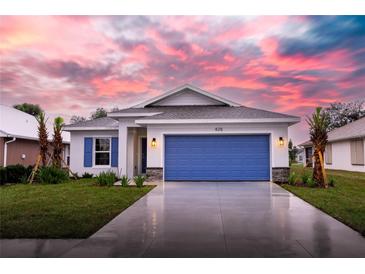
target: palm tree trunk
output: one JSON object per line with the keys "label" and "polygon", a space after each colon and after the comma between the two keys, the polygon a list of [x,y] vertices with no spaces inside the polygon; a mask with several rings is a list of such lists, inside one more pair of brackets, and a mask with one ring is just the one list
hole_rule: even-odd
{"label": "palm tree trunk", "polygon": [[319,186],[322,187],[326,187],[324,177],[322,171],[323,169],[321,161],[321,151],[320,151],[317,149],[315,149],[314,154],[314,163],[313,176],[313,180],[318,183]]}

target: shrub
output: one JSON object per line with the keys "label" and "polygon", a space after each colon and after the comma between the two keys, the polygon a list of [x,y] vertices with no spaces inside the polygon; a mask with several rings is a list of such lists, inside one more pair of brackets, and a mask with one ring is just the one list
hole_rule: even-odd
{"label": "shrub", "polygon": [[288,183],[291,185],[295,185],[296,180],[296,176],[295,172],[294,172],[290,173],[290,174],[288,178]]}
{"label": "shrub", "polygon": [[2,185],[6,183],[7,181],[7,171],[5,167],[0,167],[0,185]]}
{"label": "shrub", "polygon": [[335,185],[335,179],[332,177],[330,177],[329,180],[329,186],[334,187]]}
{"label": "shrub", "polygon": [[117,179],[117,177],[115,173],[111,171],[107,171],[109,172],[102,172],[97,176],[96,177],[96,181],[97,185],[102,186],[113,186]]}
{"label": "shrub", "polygon": [[125,175],[121,177],[121,184],[123,187],[127,187],[129,185],[130,181],[130,179],[126,176]]}
{"label": "shrub", "polygon": [[314,178],[310,177],[309,177],[307,181],[307,186],[310,187],[317,187],[317,182],[312,179]]}
{"label": "shrub", "polygon": [[134,177],[134,181],[137,187],[139,188],[143,187],[143,185],[146,179],[144,176],[139,175]]}
{"label": "shrub", "polygon": [[85,173],[82,174],[82,178],[93,178],[94,175],[90,173],[85,172]]}
{"label": "shrub", "polygon": [[4,183],[21,183],[27,180],[32,170],[32,166],[26,167],[22,165],[18,164],[16,165],[10,165],[6,167],[5,166],[5,171],[3,171],[5,174],[5,178],[3,178],[7,181]]}
{"label": "shrub", "polygon": [[47,167],[41,167],[39,171],[37,179],[38,179],[40,183],[45,184],[58,184],[63,182],[69,179],[69,175],[68,175],[67,171],[64,170],[60,168],[54,166],[51,166]]}
{"label": "shrub", "polygon": [[305,172],[306,173],[303,173],[301,177],[302,181],[303,184],[307,184],[309,177],[310,179],[310,174],[309,174]]}

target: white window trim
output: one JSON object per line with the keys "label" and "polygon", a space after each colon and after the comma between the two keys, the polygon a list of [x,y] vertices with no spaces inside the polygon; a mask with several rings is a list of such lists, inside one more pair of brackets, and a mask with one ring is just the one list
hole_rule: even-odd
{"label": "white window trim", "polygon": [[[111,168],[111,148],[112,144],[111,139],[113,138],[109,137],[93,137],[93,168]],[[96,153],[100,152],[101,153],[105,153],[108,151],[96,151],[96,139],[109,139],[109,165],[96,165],[95,160],[96,162]]]}

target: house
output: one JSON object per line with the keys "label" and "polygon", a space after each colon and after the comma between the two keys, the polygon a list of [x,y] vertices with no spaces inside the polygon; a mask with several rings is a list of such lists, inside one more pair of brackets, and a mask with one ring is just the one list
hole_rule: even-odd
{"label": "house", "polygon": [[295,161],[298,163],[302,163],[304,158],[304,150],[303,148],[299,148],[298,147],[297,152],[295,156]]}
{"label": "house", "polygon": [[121,175],[133,176],[139,174],[146,174],[150,180],[180,181],[239,181],[285,181],[289,172],[288,153],[288,127],[300,121],[299,117],[246,107],[193,86],[184,85],[166,93],[129,108],[109,113],[108,117],[72,124],[64,128],[71,133],[70,168],[80,174],[86,172],[97,174],[102,171],[112,170]]}
{"label": "house", "polygon": [[[365,117],[350,123],[342,127],[335,129],[328,133],[328,143],[326,147],[324,158],[325,166],[326,169],[344,170],[352,171],[365,172],[365,167],[364,163],[365,155]],[[312,166],[312,158],[313,150],[311,141],[308,141],[300,145],[305,149],[306,158],[305,165]]]}
{"label": "house", "polygon": [[[35,164],[39,153],[38,130],[38,123],[35,117],[31,115],[8,106],[0,105],[0,166],[3,166],[19,164],[26,166]],[[63,159],[68,159],[69,157],[70,134],[67,132],[63,132],[62,135],[64,143],[64,152]],[[53,129],[52,127],[51,120],[47,125],[49,136],[49,141],[51,141]]]}
{"label": "house", "polygon": [[307,167],[313,167],[314,164],[313,159],[313,150],[311,141],[307,141],[299,145],[299,147],[302,147],[304,152],[303,151],[303,156],[302,161],[304,166]]}

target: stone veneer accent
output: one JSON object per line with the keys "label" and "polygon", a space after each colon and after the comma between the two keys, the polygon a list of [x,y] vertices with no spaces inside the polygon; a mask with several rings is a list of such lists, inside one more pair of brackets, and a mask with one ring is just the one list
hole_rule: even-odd
{"label": "stone veneer accent", "polygon": [[272,170],[272,181],[276,183],[288,183],[288,179],[290,171],[290,168],[288,167],[273,167]]}
{"label": "stone veneer accent", "polygon": [[154,181],[162,181],[163,179],[163,168],[157,167],[147,167],[146,169],[147,181],[151,182]]}

